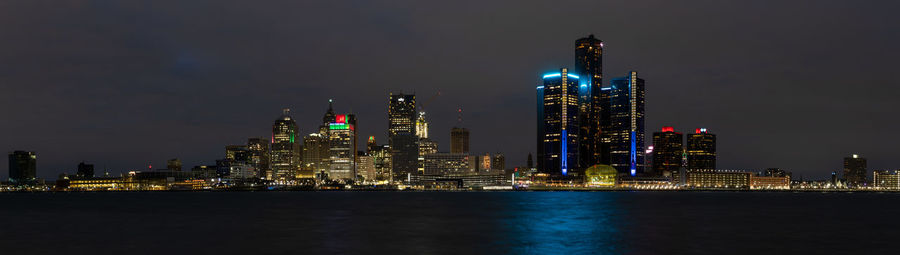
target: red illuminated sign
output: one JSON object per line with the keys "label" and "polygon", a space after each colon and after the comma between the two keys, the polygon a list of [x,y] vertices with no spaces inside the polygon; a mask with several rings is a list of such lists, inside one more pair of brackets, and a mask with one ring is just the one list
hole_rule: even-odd
{"label": "red illuminated sign", "polygon": [[662,132],[674,132],[674,128],[672,127],[662,127]]}
{"label": "red illuminated sign", "polygon": [[342,114],[336,116],[336,123],[346,123],[346,116]]}

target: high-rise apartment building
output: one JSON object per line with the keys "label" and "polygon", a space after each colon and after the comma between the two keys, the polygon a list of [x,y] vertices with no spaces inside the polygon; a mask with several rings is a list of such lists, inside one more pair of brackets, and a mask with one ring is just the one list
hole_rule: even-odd
{"label": "high-rise apartment building", "polygon": [[843,161],[843,177],[847,183],[848,186],[853,187],[859,187],[867,185],[867,162],[866,158],[861,157],[856,154],[854,154],[849,157],[845,157]]}

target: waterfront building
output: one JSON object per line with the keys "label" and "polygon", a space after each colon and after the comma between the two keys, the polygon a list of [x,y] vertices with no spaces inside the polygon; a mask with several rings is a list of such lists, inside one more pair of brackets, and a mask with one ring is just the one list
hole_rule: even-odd
{"label": "waterfront building", "polygon": [[689,188],[716,189],[748,189],[750,186],[751,173],[746,171],[726,170],[721,170],[706,169],[702,170],[688,170],[685,174],[685,186]]}
{"label": "waterfront building", "polygon": [[36,153],[32,151],[25,151],[17,150],[8,154],[8,169],[9,173],[8,177],[10,185],[17,186],[32,185],[36,183]]}
{"label": "waterfront building", "polygon": [[791,188],[791,177],[786,175],[776,176],[759,176],[751,175],[750,182],[750,189],[759,190],[761,189],[766,190],[786,190]]}
{"label": "waterfront building", "polygon": [[579,124],[578,120],[579,110],[578,98],[579,86],[579,76],[571,73],[565,68],[561,68],[559,72],[545,74],[542,78],[543,84],[537,87],[537,145],[538,171],[549,174],[566,176],[570,174],[570,170],[576,169],[579,163],[578,157],[579,143]]}
{"label": "waterfront building", "polygon": [[425,164],[424,171],[424,175],[439,175],[452,174],[467,173],[471,171],[470,161],[470,157],[468,154],[460,153],[440,153],[425,154],[424,160]]}
{"label": "waterfront building", "polygon": [[272,131],[272,136],[271,162],[270,166],[272,170],[272,175],[267,177],[267,179],[285,183],[293,178],[300,165],[300,151],[301,147],[298,137],[299,131],[296,123],[290,115],[290,109],[283,109],[282,115],[275,121]]}
{"label": "waterfront building", "polygon": [[848,186],[853,187],[858,187],[865,186],[867,182],[867,176],[866,178],[867,170],[867,162],[866,158],[861,157],[856,154],[852,154],[851,157],[845,157],[843,161],[843,176]]}
{"label": "waterfront building", "polygon": [[716,136],[713,134],[708,132],[706,128],[697,128],[694,134],[688,134],[686,150],[687,158],[687,170],[705,170],[716,169]]}
{"label": "waterfront building", "polygon": [[389,97],[388,117],[389,123],[388,129],[389,133],[389,143],[391,150],[391,161],[393,174],[400,178],[394,179],[407,179],[408,176],[417,173],[419,167],[418,160],[418,138],[415,132],[416,110],[415,95],[399,94],[391,93]]}
{"label": "waterfront building", "polygon": [[661,132],[653,132],[652,170],[653,174],[671,176],[678,175],[678,171],[682,166],[682,155],[684,150],[683,145],[683,136],[680,132],[675,132],[673,127],[663,127]]}
{"label": "waterfront building", "polygon": [[270,140],[260,137],[256,137],[254,138],[249,138],[247,144],[249,152],[249,162],[252,167],[256,169],[257,173],[257,177],[263,178],[268,171],[269,159],[269,154]]}
{"label": "waterfront building", "polygon": [[611,123],[610,134],[610,165],[617,169],[620,173],[625,173],[633,176],[644,172],[644,149],[645,84],[644,80],[638,77],[637,72],[631,71],[625,76],[611,80],[610,92],[610,119]]}
{"label": "waterfront building", "polygon": [[357,149],[356,120],[355,115],[351,114],[337,114],[334,122],[329,124],[329,149],[330,153],[329,162],[330,167],[327,175],[332,179],[355,179],[357,175],[356,170],[357,154],[356,147]]}
{"label": "waterfront building", "polygon": [[80,178],[90,178],[94,177],[94,165],[92,164],[87,164],[84,162],[82,162],[78,164],[77,169],[76,176]]}
{"label": "waterfront building", "polygon": [[584,169],[599,163],[609,164],[609,147],[608,138],[605,143],[602,137],[607,130],[601,129],[604,125],[608,126],[609,116],[609,111],[602,111],[610,106],[602,101],[603,94],[607,94],[610,90],[603,90],[602,71],[603,42],[592,35],[586,37],[575,40],[575,64],[572,71],[580,77],[578,98],[579,110],[579,169]]}
{"label": "waterfront building", "polygon": [[618,173],[616,169],[608,165],[603,165],[600,164],[592,166],[585,171],[585,187],[611,187],[615,186]]}
{"label": "waterfront building", "polygon": [[880,171],[873,171],[873,184],[875,188],[885,190],[900,190],[900,170],[895,170],[891,171],[887,170]]}
{"label": "waterfront building", "polygon": [[468,129],[459,127],[453,127],[451,130],[451,153],[469,153],[469,136],[470,134]]}

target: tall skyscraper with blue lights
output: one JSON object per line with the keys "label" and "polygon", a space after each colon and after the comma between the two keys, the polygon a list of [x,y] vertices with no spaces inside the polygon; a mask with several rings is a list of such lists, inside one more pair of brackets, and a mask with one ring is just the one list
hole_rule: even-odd
{"label": "tall skyscraper with blue lights", "polygon": [[625,76],[611,80],[610,95],[610,155],[611,165],[621,173],[627,173],[633,176],[644,172],[644,93],[644,80],[637,77],[637,72],[631,71]]}
{"label": "tall skyscraper with blue lights", "polygon": [[608,94],[604,96],[609,91],[603,89],[602,74],[602,64],[603,42],[592,35],[575,41],[575,64],[573,72],[580,76],[579,95],[579,120],[580,124],[579,135],[580,140],[579,151],[579,169],[585,169],[596,164],[609,164],[609,146],[608,139],[603,139],[606,129],[602,127],[608,126],[609,118],[608,101],[604,102],[603,98],[608,98]]}
{"label": "tall skyscraper with blue lights", "polygon": [[556,175],[570,175],[569,170],[578,168],[579,144],[579,91],[580,87],[579,76],[575,74],[570,74],[566,68],[562,68],[560,72],[550,73],[543,76],[543,85],[537,87],[537,140],[538,168],[540,172]]}

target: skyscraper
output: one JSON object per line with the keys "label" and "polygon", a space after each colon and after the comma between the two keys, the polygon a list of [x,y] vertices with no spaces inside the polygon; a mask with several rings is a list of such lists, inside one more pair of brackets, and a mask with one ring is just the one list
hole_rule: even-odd
{"label": "skyscraper", "polygon": [[462,154],[469,153],[469,136],[470,134],[468,129],[459,127],[453,127],[451,130],[451,153]]}
{"label": "skyscraper", "polygon": [[256,169],[257,173],[256,174],[257,177],[264,177],[269,168],[269,153],[270,141],[267,139],[259,137],[254,138],[249,138],[247,144],[249,151],[250,156],[249,163],[252,168]]}
{"label": "skyscraper", "polygon": [[538,171],[555,175],[568,175],[570,170],[578,165],[579,124],[578,120],[579,110],[578,98],[579,86],[579,75],[570,74],[566,68],[561,68],[560,72],[546,74],[542,77],[543,85],[537,87],[538,104],[537,129]]}
{"label": "skyscraper", "polygon": [[272,139],[271,163],[272,175],[267,178],[281,182],[285,182],[294,178],[294,176],[300,165],[300,144],[297,138],[298,130],[296,123],[290,115],[290,109],[284,109],[282,114],[275,122],[273,126]]}
{"label": "skyscraper", "polygon": [[303,142],[304,142],[303,151],[303,165],[301,169],[308,174],[319,174],[328,171],[330,168],[329,162],[330,158],[330,150],[329,148],[330,138],[319,133],[311,133],[304,137]]}
{"label": "skyscraper", "polygon": [[682,133],[675,132],[673,127],[663,127],[661,132],[653,132],[652,172],[656,175],[671,174],[676,174],[682,165],[683,143],[683,137]]}
{"label": "skyscraper", "polygon": [[687,170],[716,170],[716,136],[713,134],[708,132],[706,128],[697,128],[694,134],[688,134],[687,141],[687,146],[686,150],[687,154]]}
{"label": "skyscraper", "polygon": [[335,118],[335,122],[329,124],[329,147],[330,155],[329,159],[330,167],[328,173],[330,179],[355,179],[357,174],[356,172],[357,154],[356,117],[352,114],[338,114]]}
{"label": "skyscraper", "polygon": [[90,178],[94,177],[94,165],[92,164],[87,164],[84,162],[82,162],[78,164],[76,176],[78,177],[85,178]]}
{"label": "skyscraper", "polygon": [[579,133],[580,140],[579,151],[579,169],[586,169],[596,164],[609,164],[609,144],[601,138],[606,130],[601,128],[609,119],[608,113],[604,116],[604,109],[610,106],[603,104],[602,95],[609,90],[603,90],[602,75],[602,64],[603,42],[592,35],[588,36],[575,41],[575,64],[573,72],[580,76],[579,95],[579,122],[580,126]]}
{"label": "skyscraper", "polygon": [[644,80],[637,77],[637,72],[631,71],[625,76],[611,80],[610,95],[610,165],[615,168],[621,173],[627,173],[633,176],[644,171],[644,102]]}
{"label": "skyscraper", "polygon": [[10,185],[27,185],[34,184],[36,180],[36,153],[29,151],[14,151],[8,154],[9,178]]}
{"label": "skyscraper", "polygon": [[851,157],[845,157],[843,161],[843,176],[848,186],[853,187],[858,187],[863,186],[867,184],[867,162],[866,158],[861,157],[854,153]]}
{"label": "skyscraper", "polygon": [[418,168],[418,138],[415,132],[416,110],[415,99],[415,95],[395,94],[391,93],[389,97],[388,117],[389,121],[388,132],[389,130],[389,144],[391,148],[391,161],[393,174],[398,177],[397,180],[401,179],[405,180],[407,175],[416,173]]}

